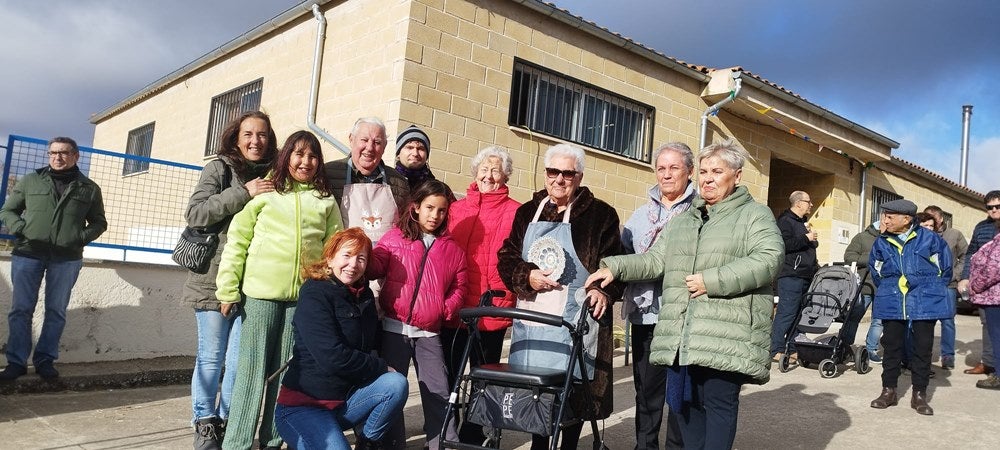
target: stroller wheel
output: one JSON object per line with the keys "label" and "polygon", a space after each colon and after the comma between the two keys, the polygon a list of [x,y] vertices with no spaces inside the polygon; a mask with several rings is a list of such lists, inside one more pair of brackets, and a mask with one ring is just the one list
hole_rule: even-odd
{"label": "stroller wheel", "polygon": [[820,373],[823,378],[831,378],[837,375],[837,366],[836,362],[831,359],[824,359],[818,366]]}
{"label": "stroller wheel", "polygon": [[854,355],[854,359],[855,369],[858,374],[865,374],[871,371],[868,349],[864,346],[860,346],[855,349]]}
{"label": "stroller wheel", "polygon": [[787,373],[790,369],[789,354],[782,354],[779,358],[778,364],[778,368],[781,373]]}

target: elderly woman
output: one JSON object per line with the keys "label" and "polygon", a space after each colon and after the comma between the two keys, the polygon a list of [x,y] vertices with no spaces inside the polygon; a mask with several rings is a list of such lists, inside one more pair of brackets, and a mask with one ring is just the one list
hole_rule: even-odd
{"label": "elderly woman", "polygon": [[645,254],[606,258],[601,261],[602,268],[589,278],[587,284],[662,279],[662,303],[654,333],[650,361],[655,364],[668,366],[667,402],[671,410],[680,412],[681,434],[686,448],[731,448],[735,437],[741,386],[746,382],[762,384],[769,380],[769,350],[773,293],[770,286],[783,260],[783,242],[771,211],[765,206],[754,201],[746,187],[739,184],[744,164],[749,156],[731,141],[706,146],[699,154],[699,197],[694,200],[690,209],[669,222],[662,238]]}
{"label": "elderly woman", "polygon": [[[500,276],[507,287],[518,296],[517,307],[558,315],[573,323],[581,307],[577,299],[581,299],[593,308],[592,317],[601,320],[613,300],[621,298],[624,286],[618,282],[602,288],[584,288],[584,282],[587,275],[597,269],[600,258],[624,253],[619,233],[619,217],[609,204],[595,198],[590,190],[581,186],[584,173],[584,152],[577,147],[561,144],[549,148],[544,156],[545,172],[545,189],[534,193],[532,200],[517,209],[511,230],[498,255]],[[609,315],[586,340],[585,370],[593,377],[590,384],[595,404],[585,405],[583,391],[576,391],[571,401],[572,409],[580,420],[602,419],[609,416],[612,408],[611,362],[613,348]],[[567,330],[514,320],[509,363],[555,367],[567,364],[570,354],[551,350],[553,341],[571,345]],[[581,421],[562,431],[562,448],[575,448],[582,428]],[[548,448],[548,438],[536,435],[533,439],[532,449]],[[534,256],[560,251],[564,258],[538,258]],[[543,259],[561,261],[565,264],[538,266]]]}
{"label": "elderly woman", "polygon": [[[473,181],[468,187],[466,197],[453,203],[450,208],[448,230],[451,235],[465,251],[468,264],[469,287],[464,298],[464,307],[474,307],[479,305],[481,294],[487,290],[505,289],[497,267],[497,252],[510,233],[515,213],[521,204],[510,197],[507,183],[513,170],[511,158],[507,150],[501,147],[491,146],[481,150],[472,160]],[[485,317],[481,319],[478,326],[481,346],[474,349],[473,363],[498,363],[501,358],[501,351],[506,331],[511,325],[511,320]],[[461,327],[460,321],[446,323],[442,331],[442,341],[446,348],[450,387],[453,383],[461,361],[463,345],[469,333]],[[464,443],[483,443],[482,429],[468,422],[459,435]],[[514,307],[514,294],[508,291],[505,296],[492,299],[492,306],[505,307]]]}

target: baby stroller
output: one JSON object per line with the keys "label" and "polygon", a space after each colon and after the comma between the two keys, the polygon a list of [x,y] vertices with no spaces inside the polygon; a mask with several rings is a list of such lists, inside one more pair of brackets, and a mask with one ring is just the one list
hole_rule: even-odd
{"label": "baby stroller", "polygon": [[[478,345],[479,335],[477,324],[480,317],[508,318],[534,322],[555,327],[566,327],[571,335],[572,343],[567,367],[539,367],[503,363],[479,365],[471,368],[468,375],[457,376],[448,403],[441,436],[444,437],[449,421],[455,420],[457,426],[466,421],[483,426],[486,439],[481,446],[441,439],[441,447],[461,449],[500,449],[501,430],[510,430],[549,436],[551,450],[558,448],[560,429],[573,416],[568,401],[571,391],[582,388],[588,404],[592,404],[588,377],[579,378],[567,374],[581,373],[579,368],[585,367],[583,337],[590,331],[585,309],[576,324],[569,323],[559,316],[521,309],[482,306],[460,310],[460,317],[470,331],[457,374],[464,374],[474,346]],[[595,449],[606,449],[601,439],[596,420],[591,422]],[[486,291],[482,304],[489,304],[487,296],[502,296],[504,291]]]}
{"label": "baby stroller", "polygon": [[[867,347],[863,345],[852,347],[846,343],[854,342],[857,327],[867,307],[861,299],[862,283],[854,266],[847,266],[841,263],[821,267],[814,276],[808,290],[803,297],[795,329],[790,333],[786,341],[785,351],[778,361],[779,372],[787,372],[790,368],[788,345],[793,342],[797,350],[799,363],[803,368],[815,363],[822,378],[832,378],[838,374],[839,366],[849,361],[854,361],[854,370],[860,374],[868,373],[871,369]],[[807,337],[805,333],[826,333],[835,321],[844,323],[836,334],[820,336],[814,339]]]}

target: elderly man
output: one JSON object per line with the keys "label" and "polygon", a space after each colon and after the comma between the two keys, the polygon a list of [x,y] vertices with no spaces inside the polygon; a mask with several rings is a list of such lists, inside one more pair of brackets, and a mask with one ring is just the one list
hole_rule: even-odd
{"label": "elderly man", "polygon": [[[666,367],[650,364],[649,357],[653,334],[659,313],[663,286],[658,281],[632,282],[627,286],[622,311],[631,328],[631,339],[635,356],[633,368],[636,408],[635,418],[636,440],[636,449],[659,449],[659,435],[665,403],[666,381]],[[693,172],[693,153],[685,143],[672,142],[663,145],[658,150],[654,165],[657,183],[649,188],[647,202],[640,206],[626,222],[622,234],[622,240],[627,252],[631,254],[645,254],[656,240],[662,236],[662,231],[671,219],[687,210],[696,196],[694,185],[690,179]],[[676,412],[668,410],[668,420],[666,449],[683,448]]]}
{"label": "elderly man", "polygon": [[361,227],[373,242],[377,242],[380,237],[392,227],[399,212],[403,210],[409,194],[409,186],[406,179],[395,170],[385,164],[382,159],[387,141],[385,127],[380,119],[371,117],[357,119],[349,136],[351,154],[349,158],[329,162],[325,166],[325,172],[340,206],[345,227]]}
{"label": "elderly man", "polygon": [[[970,256],[964,263],[961,278],[957,286],[958,292],[968,296],[971,256],[977,253],[980,248],[994,238],[998,230],[997,222],[1000,222],[1000,190],[992,190],[985,195],[984,201],[987,217],[975,226],[966,254]],[[965,374],[988,375],[995,372],[996,363],[993,359],[993,351],[992,342],[986,329],[985,314],[980,314],[980,319],[983,325],[982,335],[983,349],[980,363],[969,369],[964,370]]]}
{"label": "elderly man", "polygon": [[[925,208],[923,212],[931,216],[934,223],[934,230],[947,244],[953,256],[953,276],[948,284],[953,306],[958,300],[957,283],[961,280],[965,262],[965,258],[968,247],[968,243],[963,234],[956,229],[950,228],[944,219],[944,212],[939,206],[931,205]],[[941,320],[940,354],[940,365],[946,370],[955,368],[955,339],[956,333],[954,316],[956,309],[952,308],[951,317]]]}
{"label": "elderly man", "polygon": [[779,300],[772,326],[770,354],[773,360],[778,361],[786,350],[789,354],[789,363],[796,363],[797,359],[793,339],[795,328],[794,323],[799,311],[803,296],[818,268],[816,250],[818,246],[817,235],[807,223],[813,204],[808,193],[801,191],[795,191],[789,197],[790,207],[778,216],[777,225],[781,233],[785,249],[784,261],[776,283]]}
{"label": "elderly man", "polygon": [[929,381],[931,356],[935,321],[946,317],[953,308],[954,300],[949,298],[947,284],[952,276],[952,256],[946,242],[935,233],[919,226],[915,223],[916,205],[910,201],[902,199],[882,204],[882,220],[886,230],[874,244],[869,258],[869,266],[876,288],[872,317],[882,320],[883,330],[882,345],[884,349],[882,381],[883,388],[878,398],[871,402],[871,408],[883,409],[898,404],[896,388],[904,353],[905,339],[908,329],[912,330],[914,353],[909,363],[912,371],[912,386],[911,407],[922,415],[933,415],[933,410],[927,403],[926,390]]}
{"label": "elderly man", "polygon": [[400,133],[396,140],[396,162],[395,169],[408,180],[409,189],[414,190],[425,181],[435,178],[429,167],[430,140],[427,134],[415,125],[411,125]]}
{"label": "elderly man", "polygon": [[101,188],[81,172],[77,165],[80,155],[76,141],[65,137],[56,137],[48,143],[49,165],[26,175],[15,184],[0,213],[0,218],[16,239],[11,257],[12,308],[8,316],[9,332],[6,348],[7,367],[0,374],[0,380],[13,380],[26,373],[27,360],[32,348],[32,319],[37,303],[40,286],[44,277],[46,286],[44,299],[45,309],[43,324],[32,358],[36,373],[42,378],[48,380],[57,378],[59,374],[53,364],[58,357],[59,342],[66,323],[66,312],[72,291],[82,266],[83,247],[100,236],[107,229]]}

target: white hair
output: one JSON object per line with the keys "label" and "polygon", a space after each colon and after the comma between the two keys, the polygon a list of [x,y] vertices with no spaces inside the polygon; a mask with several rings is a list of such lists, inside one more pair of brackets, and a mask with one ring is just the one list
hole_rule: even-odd
{"label": "white hair", "polygon": [[477,173],[480,165],[491,157],[494,157],[500,160],[501,167],[506,179],[510,180],[513,170],[511,157],[507,149],[499,146],[489,146],[479,151],[473,158],[471,162],[471,170],[474,175]]}
{"label": "white hair", "polygon": [[353,136],[357,133],[359,129],[362,124],[374,125],[380,128],[383,135],[387,134],[386,133],[386,128],[382,120],[377,117],[360,117],[354,124],[350,133],[351,136]]}
{"label": "white hair", "polygon": [[575,146],[567,144],[558,144],[549,148],[544,155],[544,163],[545,167],[550,167],[551,160],[553,157],[560,156],[572,158],[575,160],[575,168],[577,172],[582,173],[584,172],[584,160],[585,154],[583,150]]}

